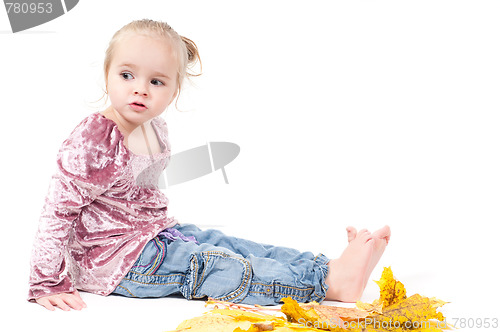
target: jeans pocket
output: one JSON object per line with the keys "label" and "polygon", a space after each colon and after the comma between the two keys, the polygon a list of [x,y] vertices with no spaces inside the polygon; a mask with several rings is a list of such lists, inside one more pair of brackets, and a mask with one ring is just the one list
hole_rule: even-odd
{"label": "jeans pocket", "polygon": [[141,253],[139,257],[134,265],[131,270],[137,273],[145,275],[151,275],[155,273],[158,269],[162,263],[165,258],[166,250],[166,244],[162,241],[156,237],[149,241]]}
{"label": "jeans pocket", "polygon": [[240,302],[248,293],[252,276],[252,269],[249,261],[236,254],[229,254],[222,251],[205,251],[192,254],[190,260],[190,267],[186,275],[185,281],[181,288],[181,292],[186,299],[201,298],[207,296],[223,301]]}

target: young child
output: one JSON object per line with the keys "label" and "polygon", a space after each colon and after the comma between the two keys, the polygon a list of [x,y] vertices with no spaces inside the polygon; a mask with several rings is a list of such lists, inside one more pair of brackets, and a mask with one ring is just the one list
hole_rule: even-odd
{"label": "young child", "polygon": [[266,245],[228,236],[216,230],[203,231],[191,224],[182,225],[167,216],[168,200],[158,188],[158,179],[171,157],[166,123],[160,116],[179,94],[182,83],[189,74],[189,68],[199,60],[198,47],[189,39],[181,36],[165,23],[141,19],[126,25],[114,35],[107,50],[104,65],[106,90],[112,105],[103,111],[91,114],[80,123],[63,143],[57,157],[57,170],[52,178],[32,252],[29,298],[48,309],[79,310],[86,306],[76,289],[101,295],[116,294],[133,297],[156,297],[181,294],[188,299],[211,297],[219,300],[264,305],[278,304],[281,298],[289,296],[300,302],[329,300],[354,301],[360,298],[370,274],[381,256],[390,238],[390,229],[386,226],[373,233],[347,228],[349,245],[338,259],[330,260],[322,254],[301,253],[293,249]]}

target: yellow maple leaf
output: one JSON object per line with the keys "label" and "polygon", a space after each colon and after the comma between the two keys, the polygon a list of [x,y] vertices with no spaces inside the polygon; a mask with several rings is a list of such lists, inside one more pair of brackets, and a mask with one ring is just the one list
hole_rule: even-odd
{"label": "yellow maple leaf", "polygon": [[269,321],[270,322],[278,322],[284,323],[285,321],[283,317],[279,317],[277,316],[260,313],[246,311],[242,310],[234,309],[214,309],[209,312],[212,314],[219,314],[231,317],[238,321],[261,322]]}
{"label": "yellow maple leaf", "polygon": [[319,330],[302,324],[290,323],[283,317],[246,311],[235,309],[213,309],[204,315],[183,321],[173,332],[260,332],[264,331],[287,332],[321,332],[324,330]]}
{"label": "yellow maple leaf", "polygon": [[434,300],[422,296],[418,294],[415,294],[410,297],[383,309],[382,313],[364,321],[375,328],[382,328],[388,330],[392,330],[401,328],[406,329],[424,329],[420,331],[431,331],[436,328],[428,320],[435,319],[440,321],[444,321],[444,317],[441,312],[437,312],[437,307]]}
{"label": "yellow maple leaf", "polygon": [[257,327],[256,328],[253,324],[250,328],[246,329],[242,330],[244,329],[239,328],[239,327],[233,330],[233,332],[259,332],[263,331],[261,330]]}
{"label": "yellow maple leaf", "polygon": [[448,302],[447,302],[440,300],[435,297],[429,298],[430,301],[432,306],[436,307],[437,308],[438,308],[444,305],[445,304],[450,303]]}
{"label": "yellow maple leaf", "polygon": [[361,310],[366,312],[368,314],[372,314],[376,313],[381,314],[382,312],[382,307],[383,305],[379,299],[378,299],[371,303],[364,303],[360,301],[356,301],[356,307]]}
{"label": "yellow maple leaf", "polygon": [[342,328],[345,323],[339,316],[335,309],[347,309],[348,312],[350,308],[340,308],[323,306],[315,302],[311,304],[299,304],[294,300],[288,297],[280,300],[285,303],[282,305],[281,310],[287,317],[288,321],[296,324],[295,326],[302,331],[305,328],[310,328],[310,331],[320,331],[324,330],[335,331],[347,331]]}
{"label": "yellow maple leaf", "polygon": [[285,303],[282,305],[281,310],[286,316],[289,322],[300,323],[300,321],[304,321],[314,322],[318,320],[319,318],[318,314],[312,309],[304,309],[299,306],[297,302],[289,297],[280,300]]}
{"label": "yellow maple leaf", "polygon": [[376,282],[380,289],[380,298],[379,300],[382,304],[382,308],[385,308],[396,303],[398,303],[405,299],[406,299],[406,290],[404,286],[401,282],[394,279],[393,273],[391,267],[385,267],[380,280]]}
{"label": "yellow maple leaf", "polygon": [[275,326],[273,322],[260,322],[258,323],[253,323],[251,327],[248,329],[244,330],[240,328],[236,328],[233,332],[254,332],[271,331],[275,331]]}
{"label": "yellow maple leaf", "polygon": [[183,321],[173,332],[189,331],[190,332],[233,332],[236,328],[247,329],[251,327],[251,322],[245,321],[237,321],[232,317],[223,315],[207,313],[207,314]]}
{"label": "yellow maple leaf", "polygon": [[371,314],[366,310],[362,310],[355,308],[337,307],[335,306],[321,305],[316,302],[312,302],[307,304],[299,304],[300,307],[306,310],[313,309],[315,310],[321,320],[326,321],[336,321],[340,323],[344,321],[349,321],[360,320],[365,318]]}
{"label": "yellow maple leaf", "polygon": [[323,332],[323,330],[319,330],[317,329],[304,327],[304,326],[291,323],[287,323],[283,326],[277,326],[273,323],[265,322],[261,322],[259,323],[253,323],[251,327],[245,330],[240,328],[236,328],[233,332],[261,332],[265,331],[286,332],[298,332],[296,331],[305,332]]}

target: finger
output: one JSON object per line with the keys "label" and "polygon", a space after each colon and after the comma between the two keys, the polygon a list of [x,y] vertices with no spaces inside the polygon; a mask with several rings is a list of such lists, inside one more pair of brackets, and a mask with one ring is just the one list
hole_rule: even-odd
{"label": "finger", "polygon": [[36,302],[40,305],[44,307],[48,310],[53,311],[55,311],[55,307],[46,299],[36,299]]}
{"label": "finger", "polygon": [[83,307],[83,301],[79,298],[78,297],[73,295],[74,294],[65,294],[62,298],[63,301],[73,309],[77,310],[81,310]]}
{"label": "finger", "polygon": [[50,302],[54,305],[55,305],[64,311],[70,311],[71,308],[67,305],[63,299],[59,297],[55,298]]}
{"label": "finger", "polygon": [[87,306],[86,304],[81,297],[78,291],[76,289],[72,294],[76,296],[81,304],[82,306],[82,307],[86,308]]}
{"label": "finger", "polygon": [[72,294],[81,299],[81,297],[78,291],[76,290],[71,293]]}

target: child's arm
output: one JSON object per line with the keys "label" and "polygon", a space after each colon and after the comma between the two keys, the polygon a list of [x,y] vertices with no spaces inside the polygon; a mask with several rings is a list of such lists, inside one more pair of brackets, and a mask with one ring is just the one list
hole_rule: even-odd
{"label": "child's arm", "polygon": [[124,163],[123,156],[125,155],[121,138],[110,126],[109,121],[87,118],[77,127],[63,144],[57,158],[57,170],[52,178],[41,216],[38,230],[33,247],[31,263],[30,287],[28,300],[37,302],[49,309],[54,304],[65,309],[66,304],[78,306],[80,301],[72,281],[71,276],[66,273],[66,259],[68,243],[75,235],[75,231],[79,226],[79,216],[82,209],[93,202],[95,198],[107,191],[116,181],[121,172]]}

